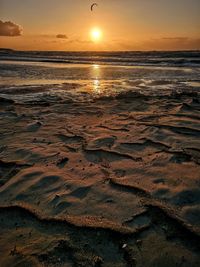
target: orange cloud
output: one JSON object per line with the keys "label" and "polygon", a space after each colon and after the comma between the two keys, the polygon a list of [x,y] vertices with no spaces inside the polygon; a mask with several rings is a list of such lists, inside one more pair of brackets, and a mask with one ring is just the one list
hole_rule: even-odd
{"label": "orange cloud", "polygon": [[18,25],[10,21],[8,21],[4,22],[0,20],[0,36],[7,36],[11,37],[20,36],[22,35],[22,28]]}

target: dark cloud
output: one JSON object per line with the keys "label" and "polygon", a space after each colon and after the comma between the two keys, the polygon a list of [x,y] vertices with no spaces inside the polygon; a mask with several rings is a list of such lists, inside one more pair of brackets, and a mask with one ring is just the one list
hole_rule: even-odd
{"label": "dark cloud", "polygon": [[10,21],[8,21],[4,22],[0,20],[0,36],[8,36],[12,37],[17,36],[21,36],[22,34],[22,30],[20,26]]}
{"label": "dark cloud", "polygon": [[57,33],[56,38],[64,39],[68,39],[68,37],[64,34],[58,34]]}

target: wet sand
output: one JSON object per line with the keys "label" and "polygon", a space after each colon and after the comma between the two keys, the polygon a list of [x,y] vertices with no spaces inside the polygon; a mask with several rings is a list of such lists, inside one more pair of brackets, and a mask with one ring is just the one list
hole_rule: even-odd
{"label": "wet sand", "polygon": [[125,92],[116,96],[104,97],[84,102],[73,101],[73,99],[54,101],[43,101],[20,103],[0,98],[0,266],[111,266],[120,267],[124,266],[151,267],[200,266],[200,165],[200,96],[193,92],[180,92],[165,96],[143,96],[138,93]]}

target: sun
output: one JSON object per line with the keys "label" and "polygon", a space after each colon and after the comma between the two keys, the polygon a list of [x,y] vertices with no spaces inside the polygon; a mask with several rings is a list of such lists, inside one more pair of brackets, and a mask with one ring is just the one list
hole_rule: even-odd
{"label": "sun", "polygon": [[93,28],[90,33],[91,37],[91,40],[95,42],[99,42],[101,40],[102,36],[102,31],[98,28]]}

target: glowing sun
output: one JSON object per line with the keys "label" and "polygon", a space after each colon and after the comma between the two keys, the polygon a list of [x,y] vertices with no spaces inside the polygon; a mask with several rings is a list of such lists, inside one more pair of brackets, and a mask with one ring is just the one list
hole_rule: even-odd
{"label": "glowing sun", "polygon": [[96,42],[100,41],[102,37],[102,33],[100,29],[98,28],[93,28],[90,33],[92,41]]}

